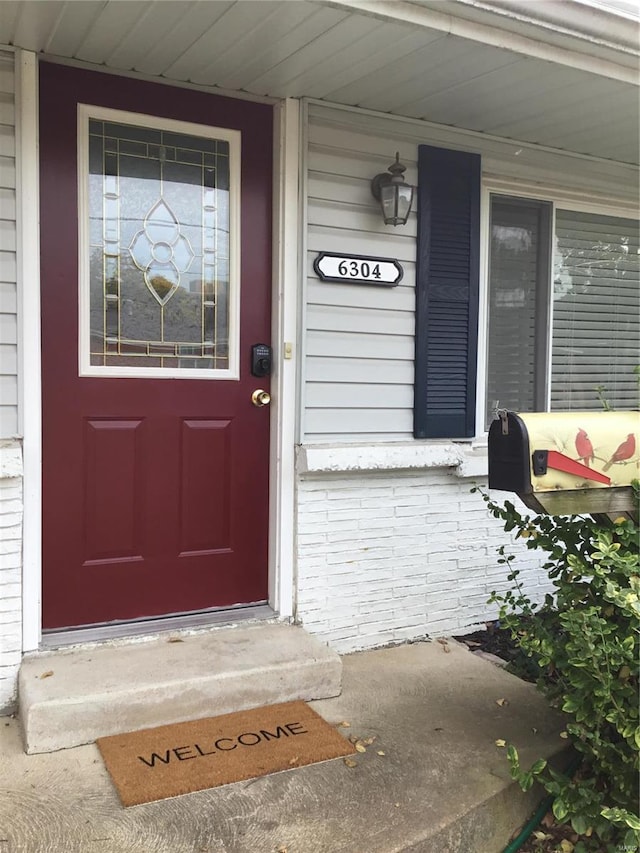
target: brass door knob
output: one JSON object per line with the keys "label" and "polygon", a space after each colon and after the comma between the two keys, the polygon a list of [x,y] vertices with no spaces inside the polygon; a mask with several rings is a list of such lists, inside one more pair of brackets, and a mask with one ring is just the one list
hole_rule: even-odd
{"label": "brass door knob", "polygon": [[252,394],[251,400],[253,404],[257,407],[261,407],[269,405],[271,400],[270,394],[268,392],[261,389],[256,389]]}

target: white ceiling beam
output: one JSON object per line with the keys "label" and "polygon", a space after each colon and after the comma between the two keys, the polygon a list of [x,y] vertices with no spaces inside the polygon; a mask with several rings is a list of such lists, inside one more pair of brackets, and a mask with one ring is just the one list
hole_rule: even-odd
{"label": "white ceiling beam", "polygon": [[[485,13],[512,18],[515,26],[519,25],[546,29],[551,37],[557,33],[585,39],[616,50],[627,49],[634,55],[638,54],[640,22],[640,7],[636,0],[618,7],[595,0],[537,0],[533,3],[529,0],[453,0],[457,8],[467,7],[459,12],[463,18],[470,13],[474,15]],[[410,0],[421,4],[424,0]]]}
{"label": "white ceiling beam", "polygon": [[[604,42],[577,32],[557,34],[557,30],[549,30],[549,41],[543,40],[546,29],[541,26],[535,38],[523,35],[515,31],[518,19],[504,15],[490,25],[440,11],[435,5],[405,0],[317,0],[325,5],[348,10],[383,20],[408,23],[513,52],[581,70],[620,81],[640,85],[640,77],[638,70],[638,51]],[[436,4],[442,8],[462,7],[467,4],[459,1],[455,4],[448,3]],[[599,48],[600,55],[595,55],[594,51]],[[494,12],[492,16],[494,20],[498,17]]]}

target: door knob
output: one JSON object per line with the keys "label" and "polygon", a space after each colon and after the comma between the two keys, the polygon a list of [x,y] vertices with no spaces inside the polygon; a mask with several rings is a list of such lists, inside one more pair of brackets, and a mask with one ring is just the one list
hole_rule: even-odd
{"label": "door knob", "polygon": [[271,398],[269,393],[261,389],[256,389],[252,394],[251,400],[253,404],[257,407],[261,407],[269,405]]}

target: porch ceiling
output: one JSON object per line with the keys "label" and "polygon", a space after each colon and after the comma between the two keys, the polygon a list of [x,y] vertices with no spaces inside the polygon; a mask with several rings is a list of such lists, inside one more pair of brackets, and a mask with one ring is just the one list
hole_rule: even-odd
{"label": "porch ceiling", "polygon": [[480,3],[475,0],[396,0],[337,2],[322,0],[202,0],[194,3],[169,0],[77,0],[68,3],[57,0],[4,0],[0,4],[0,43],[32,50],[46,56],[74,60],[116,70],[274,98],[306,96],[439,123],[634,164],[639,161],[638,18],[594,8],[586,17],[583,3],[573,4],[588,25],[556,17],[568,5],[544,1],[527,7],[541,9],[536,21],[521,13],[526,4],[501,0]]}

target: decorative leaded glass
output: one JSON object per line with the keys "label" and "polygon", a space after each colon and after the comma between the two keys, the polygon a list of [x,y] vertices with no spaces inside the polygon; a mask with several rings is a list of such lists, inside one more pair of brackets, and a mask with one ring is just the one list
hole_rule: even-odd
{"label": "decorative leaded glass", "polygon": [[90,354],[91,366],[229,369],[229,238],[230,234],[229,175],[229,145],[227,141],[91,119],[89,123]]}

